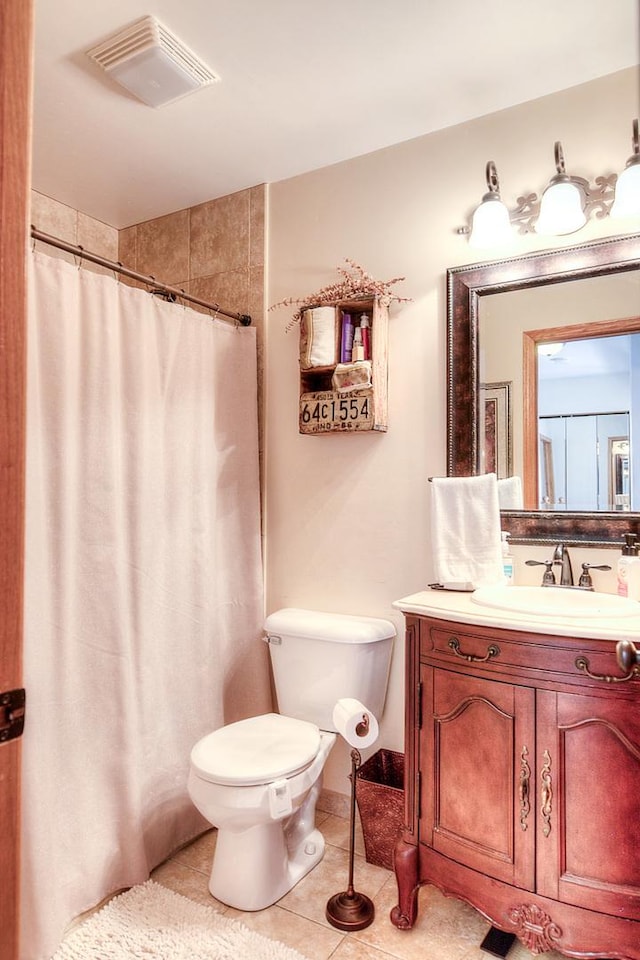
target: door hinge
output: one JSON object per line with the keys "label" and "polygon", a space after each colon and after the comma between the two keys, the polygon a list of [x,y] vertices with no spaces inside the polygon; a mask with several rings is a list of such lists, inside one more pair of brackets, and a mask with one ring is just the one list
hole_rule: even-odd
{"label": "door hinge", "polygon": [[0,744],[20,737],[24,731],[26,695],[25,689],[21,688],[0,693]]}

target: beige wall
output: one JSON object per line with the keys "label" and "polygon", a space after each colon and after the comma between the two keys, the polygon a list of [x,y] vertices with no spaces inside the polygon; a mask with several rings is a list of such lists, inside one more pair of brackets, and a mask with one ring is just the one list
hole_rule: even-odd
{"label": "beige wall", "polygon": [[[489,158],[496,161],[504,200],[512,207],[521,193],[541,190],[554,172],[553,143],[562,140],[568,170],[584,177],[619,171],[631,153],[631,120],[640,114],[637,71],[628,70],[570,90],[271,186],[269,192],[268,303],[309,294],[336,278],[335,267],[350,256],[377,278],[407,277],[397,291],[414,299],[391,310],[389,360],[389,428],[386,434],[300,436],[297,427],[298,387],[297,334],[284,332],[292,311],[282,307],[268,314],[266,358],[266,477],[267,609],[291,605],[392,619],[399,631],[379,746],[403,749],[403,620],[391,605],[396,599],[425,587],[433,575],[429,544],[428,476],[445,474],[445,271],[448,266],[508,256],[507,250],[482,257],[455,233],[485,192],[484,169]],[[620,232],[611,221],[590,222],[577,236],[555,240],[526,237],[512,252],[565,246]],[[328,761],[324,787],[347,793],[347,750],[340,743]],[[526,556],[538,556],[539,548],[528,550]]]}
{"label": "beige wall", "polygon": [[[118,260],[118,230],[97,220],[58,201],[32,190],[30,218],[32,225],[42,232],[56,237],[70,244],[83,246],[87,250],[109,259]],[[50,254],[72,259],[71,255],[42,244],[42,249]]]}

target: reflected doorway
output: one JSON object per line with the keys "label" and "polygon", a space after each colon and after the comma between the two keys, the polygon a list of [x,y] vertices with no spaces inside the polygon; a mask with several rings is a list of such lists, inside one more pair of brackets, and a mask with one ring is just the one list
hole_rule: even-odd
{"label": "reflected doorway", "polygon": [[539,474],[540,509],[559,511],[627,511],[631,510],[629,455],[629,411],[543,416],[539,417]]}

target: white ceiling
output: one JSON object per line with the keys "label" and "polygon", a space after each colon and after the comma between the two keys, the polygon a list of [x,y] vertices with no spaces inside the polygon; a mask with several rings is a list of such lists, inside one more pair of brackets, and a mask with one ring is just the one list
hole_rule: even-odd
{"label": "white ceiling", "polygon": [[[118,228],[265,182],[273,182],[394,144],[623,69],[639,62],[639,0],[390,0],[36,0],[33,167],[33,188]],[[155,16],[221,78],[220,82],[156,110],[142,104],[87,59],[85,51],[146,14]]]}
{"label": "white ceiling", "polygon": [[551,357],[538,356],[538,379],[544,381],[581,377],[600,377],[615,376],[628,377],[632,365],[631,350],[631,338],[638,338],[640,334],[629,334],[568,341],[557,354]]}

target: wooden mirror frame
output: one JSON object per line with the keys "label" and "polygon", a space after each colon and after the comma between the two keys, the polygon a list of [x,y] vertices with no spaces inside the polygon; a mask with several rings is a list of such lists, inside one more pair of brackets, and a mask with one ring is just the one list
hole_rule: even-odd
{"label": "wooden mirror frame", "polygon": [[[471,476],[480,472],[480,433],[479,306],[481,297],[526,288],[640,269],[640,233],[595,241],[572,247],[529,254],[505,260],[447,269],[447,476]],[[603,546],[622,544],[624,532],[635,532],[640,536],[640,513],[598,512],[502,511],[503,528],[510,532],[512,541]]]}

